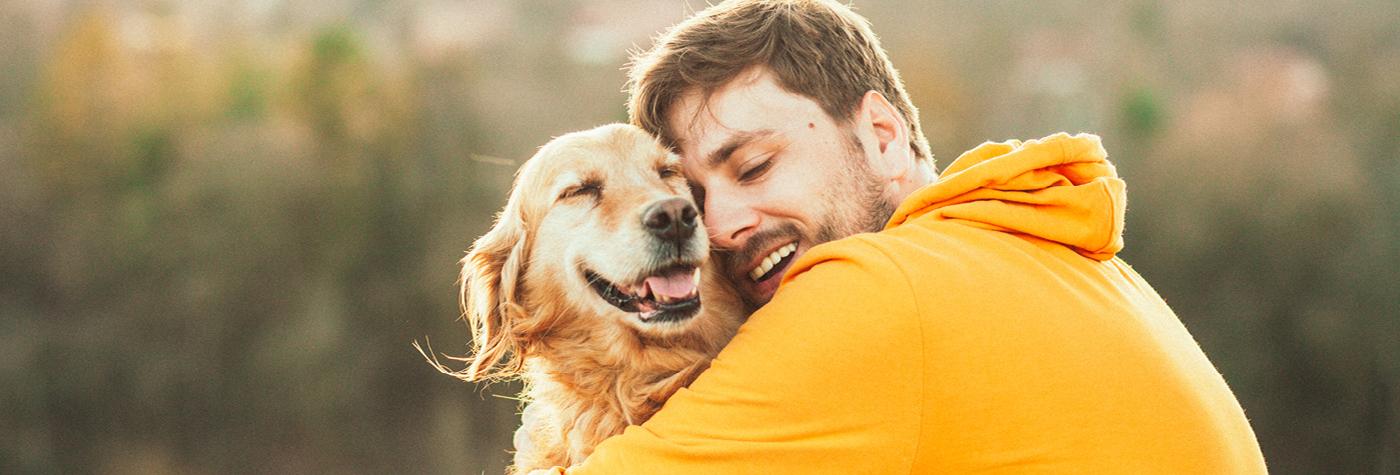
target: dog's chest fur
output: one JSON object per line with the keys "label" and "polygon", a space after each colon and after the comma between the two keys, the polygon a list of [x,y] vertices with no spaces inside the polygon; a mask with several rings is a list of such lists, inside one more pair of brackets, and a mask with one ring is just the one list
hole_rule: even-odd
{"label": "dog's chest fur", "polygon": [[529,359],[526,377],[528,406],[523,411],[523,431],[529,438],[530,450],[518,450],[515,457],[515,468],[520,471],[581,463],[599,442],[620,433],[629,425],[641,424],[652,416],[671,395],[694,380],[708,365],[739,325],[738,319],[716,319],[716,328],[701,333],[704,337],[687,337],[660,342],[624,337],[614,341],[594,341],[599,345],[623,345],[631,347],[620,352],[614,347],[606,351],[577,347],[578,343],[552,345],[544,344],[538,355]]}

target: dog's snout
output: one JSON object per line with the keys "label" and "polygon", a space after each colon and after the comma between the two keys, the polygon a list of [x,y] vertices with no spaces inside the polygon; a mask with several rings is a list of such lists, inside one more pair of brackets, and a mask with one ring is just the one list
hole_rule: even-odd
{"label": "dog's snout", "polygon": [[643,226],[654,235],[664,240],[675,241],[686,239],[692,236],[696,228],[698,212],[692,204],[683,198],[670,198],[653,203],[647,207],[642,216]]}

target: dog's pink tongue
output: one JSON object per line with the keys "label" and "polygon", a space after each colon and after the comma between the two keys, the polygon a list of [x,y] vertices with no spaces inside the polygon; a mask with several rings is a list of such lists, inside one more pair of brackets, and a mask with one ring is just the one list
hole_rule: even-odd
{"label": "dog's pink tongue", "polygon": [[666,274],[648,277],[644,281],[654,296],[664,296],[670,299],[680,299],[691,296],[695,291],[696,287],[692,272],[678,270]]}

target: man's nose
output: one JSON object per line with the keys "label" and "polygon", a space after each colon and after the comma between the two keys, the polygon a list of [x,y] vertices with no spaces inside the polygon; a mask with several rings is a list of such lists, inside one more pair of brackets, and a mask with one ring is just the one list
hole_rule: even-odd
{"label": "man's nose", "polygon": [[646,208],[642,214],[642,224],[646,230],[662,240],[671,241],[679,241],[690,238],[694,233],[696,226],[698,212],[690,202],[682,198],[668,198],[653,203]]}
{"label": "man's nose", "polygon": [[733,199],[727,200],[715,199],[715,194],[706,195],[704,222],[712,244],[718,247],[734,249],[740,247],[748,234],[757,228],[759,221],[759,215],[746,204]]}

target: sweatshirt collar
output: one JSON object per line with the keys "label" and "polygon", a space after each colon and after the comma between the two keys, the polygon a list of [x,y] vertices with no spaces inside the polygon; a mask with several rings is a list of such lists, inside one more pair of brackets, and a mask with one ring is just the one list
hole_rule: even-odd
{"label": "sweatshirt collar", "polygon": [[885,229],[896,227],[923,215],[942,220],[958,220],[976,226],[1007,232],[1026,234],[1066,245],[1086,256],[1100,260],[1110,259],[1124,247],[1122,237],[1126,196],[1124,183],[1117,175],[1098,136],[1087,134],[1071,135],[1060,133],[1037,140],[985,143],[963,154],[942,172],[937,181],[914,192],[897,208]]}

